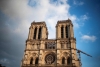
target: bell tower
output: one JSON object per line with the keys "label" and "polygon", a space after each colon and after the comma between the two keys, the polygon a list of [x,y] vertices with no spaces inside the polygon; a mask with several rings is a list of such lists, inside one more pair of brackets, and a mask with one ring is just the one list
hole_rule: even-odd
{"label": "bell tower", "polygon": [[30,28],[29,29],[29,33],[28,40],[35,40],[48,39],[48,33],[47,28],[45,22],[34,22],[36,21],[32,22]]}
{"label": "bell tower", "polygon": [[56,32],[57,46],[57,58],[61,59],[56,61],[58,62],[57,63],[60,65],[65,65],[66,67],[66,65],[70,66],[77,65],[75,66],[79,67],[79,62],[77,56],[76,49],[75,51],[76,47],[76,39],[74,37],[73,25],[71,20],[69,19],[67,20],[61,20],[57,22],[56,28]]}
{"label": "bell tower", "polygon": [[20,67],[31,67],[32,66],[33,67],[38,65],[40,61],[40,57],[39,59],[40,53],[40,49],[42,49],[41,41],[44,40],[48,39],[48,31],[46,25],[44,21],[42,22],[37,22],[33,21],[31,24],[30,28],[29,29],[28,39],[26,41],[26,45],[24,53],[24,56],[22,60],[22,66]]}
{"label": "bell tower", "polygon": [[62,38],[61,39],[73,38],[74,36],[73,29],[73,25],[70,19],[66,20],[58,21],[56,27],[56,38],[58,39]]}

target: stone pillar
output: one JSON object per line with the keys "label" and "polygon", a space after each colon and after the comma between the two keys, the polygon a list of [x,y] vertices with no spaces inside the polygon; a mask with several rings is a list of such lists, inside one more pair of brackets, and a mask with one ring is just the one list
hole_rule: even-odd
{"label": "stone pillar", "polygon": [[32,39],[30,38],[31,36],[31,26],[29,29],[28,39]]}
{"label": "stone pillar", "polygon": [[39,29],[39,27],[37,27],[36,39],[38,39]]}
{"label": "stone pillar", "polygon": [[73,29],[72,25],[68,26],[71,28],[69,28],[70,30],[70,37],[74,37]]}
{"label": "stone pillar", "polygon": [[32,32],[33,28],[31,27],[30,39],[32,39]]}
{"label": "stone pillar", "polygon": [[57,34],[58,30],[58,24],[56,27],[56,40],[58,37],[58,32]]}
{"label": "stone pillar", "polygon": [[40,39],[42,39],[43,35],[43,25],[41,28],[41,35]]}
{"label": "stone pillar", "polygon": [[61,38],[61,27],[62,26],[58,25],[58,29],[57,34],[58,32],[58,38]]}
{"label": "stone pillar", "polygon": [[32,27],[32,28],[31,32],[32,30],[31,34],[31,38],[33,41],[34,31],[34,27]]}
{"label": "stone pillar", "polygon": [[41,39],[43,39],[44,35],[42,34],[44,34],[43,30],[44,32],[44,27],[43,25],[41,32],[42,32]]}
{"label": "stone pillar", "polygon": [[64,24],[63,30],[64,34],[63,32],[64,38],[66,38],[66,33],[65,28],[66,26]]}
{"label": "stone pillar", "polygon": [[43,26],[42,31],[42,39],[45,39],[46,38],[46,34],[47,30],[46,32],[46,28],[47,27]]}

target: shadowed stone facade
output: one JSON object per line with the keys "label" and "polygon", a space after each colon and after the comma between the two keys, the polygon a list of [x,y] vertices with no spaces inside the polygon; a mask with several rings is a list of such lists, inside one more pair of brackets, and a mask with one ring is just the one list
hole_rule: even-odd
{"label": "shadowed stone facade", "polygon": [[76,47],[76,39],[74,37],[73,25],[70,19],[66,20],[62,20],[57,22],[56,29],[56,39],[48,39],[48,30],[46,25],[45,22],[35,22],[35,21],[31,23],[31,25],[29,29],[28,39],[26,41],[26,46],[24,54],[21,65],[21,67],[80,67],[80,62],[77,56],[76,49],[75,51]]}

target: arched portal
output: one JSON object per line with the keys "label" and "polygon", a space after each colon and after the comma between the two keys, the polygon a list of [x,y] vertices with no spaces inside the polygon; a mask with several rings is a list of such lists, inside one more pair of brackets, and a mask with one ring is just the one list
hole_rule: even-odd
{"label": "arched portal", "polygon": [[33,58],[30,59],[30,64],[33,64]]}
{"label": "arched portal", "polygon": [[71,60],[69,56],[67,59],[67,64],[69,65],[70,64],[70,60]]}
{"label": "arched portal", "polygon": [[38,56],[35,61],[36,66],[38,63]]}
{"label": "arched portal", "polygon": [[62,64],[65,64],[65,57],[63,57],[62,60]]}

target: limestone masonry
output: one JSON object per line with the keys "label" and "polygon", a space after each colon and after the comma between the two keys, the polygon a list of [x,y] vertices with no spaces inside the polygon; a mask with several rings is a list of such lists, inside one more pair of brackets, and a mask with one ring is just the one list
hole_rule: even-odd
{"label": "limestone masonry", "polygon": [[74,37],[73,25],[70,19],[66,20],[62,20],[57,22],[56,27],[56,39],[48,39],[48,30],[45,22],[37,22],[33,21],[31,24],[30,28],[29,29],[28,39],[26,41],[26,45],[23,58],[22,57],[21,67],[80,67],[80,63],[79,59],[77,55],[76,48],[76,39]]}

